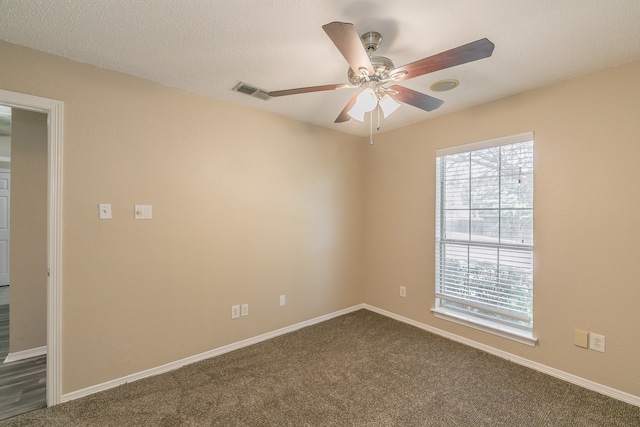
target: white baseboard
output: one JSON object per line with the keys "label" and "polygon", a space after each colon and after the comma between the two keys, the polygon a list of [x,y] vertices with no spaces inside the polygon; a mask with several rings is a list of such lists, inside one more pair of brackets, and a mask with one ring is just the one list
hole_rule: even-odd
{"label": "white baseboard", "polygon": [[62,395],[62,402],[70,401],[124,384],[171,371],[186,365],[220,355],[298,330],[302,328],[326,321],[364,308],[371,311],[461,343],[481,350],[521,365],[602,394],[627,403],[640,407],[640,397],[606,386],[512,354],[442,330],[367,304],[360,304],[355,306],[315,318],[270,332],[221,347],[196,355],[110,381]]}
{"label": "white baseboard", "polygon": [[364,308],[371,311],[417,327],[424,330],[481,350],[518,364],[585,388],[613,398],[636,406],[640,407],[640,397],[591,381],[583,378],[527,359],[486,345],[416,321],[364,303]]}
{"label": "white baseboard", "polygon": [[47,354],[47,346],[40,347],[29,349],[17,352],[9,353],[5,359],[3,363],[8,363],[26,359],[43,355]]}
{"label": "white baseboard", "polygon": [[224,354],[233,351],[282,335],[353,312],[365,308],[364,303],[302,322],[270,332],[234,343],[163,365],[103,383],[65,394],[62,397],[62,402],[66,402],[86,396],[124,384],[171,371],[190,364]]}

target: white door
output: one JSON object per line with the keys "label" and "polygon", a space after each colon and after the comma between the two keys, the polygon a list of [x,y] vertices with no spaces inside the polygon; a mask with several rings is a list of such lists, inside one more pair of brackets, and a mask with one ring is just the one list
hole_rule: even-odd
{"label": "white door", "polygon": [[10,173],[5,171],[6,172],[0,172],[0,286],[7,285],[9,284],[9,249],[10,227],[10,220],[9,216],[10,210]]}

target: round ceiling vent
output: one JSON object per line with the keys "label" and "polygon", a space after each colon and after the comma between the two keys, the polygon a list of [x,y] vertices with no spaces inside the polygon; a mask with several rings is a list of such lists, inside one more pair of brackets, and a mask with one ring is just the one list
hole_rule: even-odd
{"label": "round ceiling vent", "polygon": [[440,92],[448,91],[454,89],[459,86],[460,82],[458,80],[454,79],[446,79],[435,82],[430,87],[431,91]]}

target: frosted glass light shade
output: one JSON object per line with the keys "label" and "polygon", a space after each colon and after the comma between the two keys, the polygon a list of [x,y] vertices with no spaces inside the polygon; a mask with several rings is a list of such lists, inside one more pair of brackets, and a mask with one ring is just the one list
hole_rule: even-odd
{"label": "frosted glass light shade", "polygon": [[364,110],[355,108],[355,106],[350,110],[346,113],[352,118],[361,122],[364,122],[365,111]]}
{"label": "frosted glass light shade", "polygon": [[386,94],[380,99],[379,104],[383,112],[385,118],[392,113],[401,106],[401,104],[392,99],[388,94]]}
{"label": "frosted glass light shade", "polygon": [[348,112],[348,115],[355,119],[359,121],[364,121],[364,117],[365,113],[371,111],[376,107],[378,102],[377,97],[375,93],[372,88],[367,88],[362,91],[358,96],[354,105]]}

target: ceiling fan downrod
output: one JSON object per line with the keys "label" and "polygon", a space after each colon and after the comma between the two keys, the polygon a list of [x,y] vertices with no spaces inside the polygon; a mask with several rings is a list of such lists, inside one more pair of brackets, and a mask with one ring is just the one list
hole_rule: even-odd
{"label": "ceiling fan downrod", "polygon": [[369,56],[376,51],[378,47],[382,40],[381,34],[377,32],[369,31],[371,32],[364,33],[360,38],[365,49],[369,55]]}

